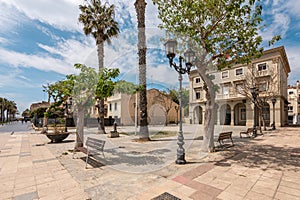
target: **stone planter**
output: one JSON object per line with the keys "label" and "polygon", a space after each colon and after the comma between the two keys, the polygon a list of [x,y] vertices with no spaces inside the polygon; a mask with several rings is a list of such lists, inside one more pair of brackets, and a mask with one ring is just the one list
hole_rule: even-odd
{"label": "stone planter", "polygon": [[64,133],[55,134],[47,133],[46,135],[51,141],[52,142],[61,142],[69,136],[69,133],[63,132]]}

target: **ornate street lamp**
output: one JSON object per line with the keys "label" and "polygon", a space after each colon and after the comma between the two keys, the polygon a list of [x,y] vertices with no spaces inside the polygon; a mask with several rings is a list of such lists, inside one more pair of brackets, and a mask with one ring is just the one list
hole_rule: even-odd
{"label": "ornate street lamp", "polygon": [[256,127],[257,121],[257,113],[256,115],[257,107],[257,100],[258,92],[256,87],[254,86],[250,88],[251,93],[253,98],[254,108],[254,118],[253,133],[253,137],[256,137],[257,135],[257,131]]}
{"label": "ornate street lamp", "polygon": [[[185,156],[185,151],[183,147],[184,143],[184,139],[182,129],[182,74],[188,73],[189,75],[190,69],[191,69],[193,60],[194,60],[195,54],[192,50],[188,50],[184,53],[185,59],[181,56],[179,56],[179,65],[178,65],[172,60],[175,58],[177,47],[177,41],[175,40],[168,40],[165,44],[165,46],[166,54],[169,60],[169,64],[171,68],[172,67],[178,72],[179,76],[178,81],[179,79],[179,88],[180,92],[179,99],[179,112],[180,114],[179,129],[177,141],[178,146],[179,146],[177,150],[177,157],[176,164],[184,164],[186,163]],[[185,60],[186,66],[187,67],[182,67],[182,61]]]}
{"label": "ornate street lamp", "polygon": [[274,97],[272,97],[271,102],[272,100],[273,108],[273,119],[272,130],[275,130],[276,129],[275,124],[275,108],[276,98]]}

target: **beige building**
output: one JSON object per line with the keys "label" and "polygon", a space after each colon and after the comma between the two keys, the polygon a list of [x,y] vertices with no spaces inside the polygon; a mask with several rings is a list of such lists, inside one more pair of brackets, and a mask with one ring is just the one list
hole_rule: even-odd
{"label": "beige building", "polygon": [[[236,126],[253,126],[254,122],[254,104],[243,94],[246,90],[246,86],[252,80],[259,92],[259,98],[265,98],[266,100],[262,109],[266,123],[269,125],[273,122],[273,105],[270,96],[276,98],[275,109],[274,107],[275,117],[275,126],[281,126],[286,125],[288,116],[287,85],[288,74],[290,73],[290,68],[285,51],[284,47],[279,47],[264,51],[262,57],[252,61],[251,65],[235,65],[228,68],[222,69],[222,71],[212,70],[208,73],[215,76],[214,83],[219,86],[219,89],[216,96],[216,102],[218,106],[216,124]],[[197,71],[193,70],[189,75],[190,81],[190,96],[189,113],[192,123],[197,124],[203,124],[204,118],[206,98],[205,97],[205,92],[203,89],[204,84]]]}
{"label": "beige building", "polygon": [[288,108],[288,123],[291,124],[300,124],[300,84],[298,80],[295,86],[288,86],[288,103],[289,101]]}
{"label": "beige building", "polygon": [[[155,89],[151,89],[147,91],[147,98],[148,120],[149,125],[156,125],[170,123],[177,123],[179,114],[178,108],[178,104],[174,102],[168,97],[164,95],[159,90]],[[139,108],[139,94],[130,95],[117,93],[107,99],[105,103],[107,109],[107,113],[106,117],[116,119],[119,124],[124,125],[134,125],[136,118],[138,123],[140,119],[139,116],[140,111]],[[137,104],[135,103],[137,99]],[[137,105],[137,108],[134,107]]]}

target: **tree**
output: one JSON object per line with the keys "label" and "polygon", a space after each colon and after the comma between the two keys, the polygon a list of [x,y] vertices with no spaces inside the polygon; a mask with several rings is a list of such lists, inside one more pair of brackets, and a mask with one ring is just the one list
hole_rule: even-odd
{"label": "tree", "polygon": [[[76,110],[77,116],[77,121],[76,125],[77,129],[76,134],[76,147],[80,147],[83,146],[84,139],[83,134],[84,136],[84,116],[87,109],[94,105],[96,97],[102,100],[112,95],[115,83],[111,80],[119,75],[119,69],[110,69],[104,68],[101,74],[97,74],[94,68],[88,67],[82,64],[75,64],[75,68],[80,70],[80,73],[77,75],[69,76],[74,82],[74,89],[72,94],[73,98],[73,106]],[[105,131],[105,127],[101,130]]]}
{"label": "tree", "polygon": [[[163,91],[158,91],[158,96],[157,94],[154,98],[153,104],[159,103],[159,104],[163,106],[165,113],[166,121],[165,119],[165,124],[167,127],[168,123],[168,117],[170,110],[176,106],[178,107],[178,103],[175,103],[172,98],[172,90],[171,90],[167,92]],[[177,116],[176,117],[177,119]]]}
{"label": "tree", "polygon": [[136,0],[135,4],[136,14],[137,12],[138,30],[138,45],[139,67],[139,83],[142,88],[140,92],[140,124],[139,139],[142,140],[150,140],[149,135],[148,125],[147,116],[148,118],[147,109],[147,98],[146,77],[146,45],[145,24],[145,9],[147,4],[146,4],[145,0]]}
{"label": "tree", "polygon": [[[104,44],[105,40],[109,45],[111,42],[111,38],[117,36],[119,32],[118,23],[114,19],[114,5],[102,4],[100,0],[87,0],[87,5],[80,5],[79,8],[81,12],[78,19],[84,26],[83,28],[85,35],[91,35],[95,38],[97,47],[98,55],[98,59],[99,75],[104,67]],[[100,100],[100,126],[104,132],[104,100]]]}
{"label": "tree", "polygon": [[45,128],[48,124],[48,118],[51,117],[57,118],[58,117],[62,117],[64,114],[64,108],[62,108],[63,103],[67,101],[71,96],[73,91],[74,83],[73,79],[73,75],[67,75],[65,80],[61,80],[56,82],[52,84],[47,84],[47,86],[43,86],[43,91],[47,93],[48,95],[48,100],[49,104],[52,97],[53,101],[54,101],[46,111],[44,116],[43,125]]}
{"label": "tree", "polygon": [[74,86],[72,95],[74,112],[77,114],[76,131],[76,142],[75,147],[82,147],[84,142],[84,119],[85,113],[87,109],[94,105],[95,99],[95,93],[97,85],[98,77],[98,75],[94,68],[88,67],[82,64],[76,64],[74,65],[76,69],[80,70],[80,73],[78,75],[70,76],[71,80],[74,81]]}
{"label": "tree", "polygon": [[116,82],[114,90],[114,93],[119,93],[134,94],[141,89],[140,88],[138,85],[137,85],[131,82],[128,82],[124,80],[120,80]]}
{"label": "tree", "polygon": [[[95,93],[96,98],[100,100],[100,102],[109,97],[113,95],[115,84],[112,79],[118,77],[120,72],[119,69],[112,69],[104,68],[102,72],[101,72],[99,76]],[[103,133],[106,133],[104,124],[103,123],[103,127],[100,129],[103,130]],[[100,115],[101,113],[101,109],[100,111],[98,109],[99,113]],[[101,106],[100,105],[100,110],[101,108]],[[104,114],[104,111],[103,112]],[[104,120],[104,117],[103,118]]]}
{"label": "tree", "polygon": [[[279,94],[278,89],[278,73],[277,73],[273,70],[269,69],[268,72],[268,76],[260,76],[258,71],[255,68],[251,62],[248,66],[248,70],[250,70],[242,77],[241,78],[242,84],[238,84],[240,86],[236,92],[244,96],[251,101],[251,102],[256,104],[258,109],[259,116],[261,120],[259,120],[259,127],[261,127],[261,121],[262,123],[265,131],[266,129],[266,124],[265,113],[266,115],[264,108],[266,104]],[[259,90],[258,95],[255,102],[251,93],[251,89],[253,85],[257,86],[258,92]],[[261,131],[261,128],[258,129]]]}
{"label": "tree", "polygon": [[21,115],[23,116],[21,117],[29,117],[30,110],[27,108],[27,109],[23,111]]}
{"label": "tree", "polygon": [[4,123],[5,121],[5,114],[4,114],[7,109],[8,100],[5,98],[1,98],[1,122]]}
{"label": "tree", "polygon": [[[182,91],[182,107],[184,110],[184,116],[187,116],[189,112],[189,89],[185,88],[183,88]],[[179,91],[174,89],[173,89],[169,91],[171,92],[170,93],[171,97],[175,103],[179,104],[179,98],[178,100],[179,95]]]}
{"label": "tree", "polygon": [[[207,71],[209,67],[213,67],[217,69],[221,69],[232,64],[241,63],[250,63],[251,60],[261,56],[263,49],[261,46],[262,38],[259,34],[259,30],[263,21],[261,17],[262,7],[259,0],[212,0],[208,1],[204,0],[195,1],[189,0],[172,1],[166,0],[152,0],[158,6],[159,16],[163,23],[161,27],[166,29],[170,33],[176,36],[182,36],[183,43],[194,49],[196,54],[196,59],[194,65],[199,75],[205,83],[204,88],[206,92],[206,109],[205,114],[203,150],[211,152],[214,151],[214,123],[216,116],[216,106],[215,99],[217,87],[213,82],[214,77],[209,75]],[[281,37],[276,35],[269,43],[272,44]]]}

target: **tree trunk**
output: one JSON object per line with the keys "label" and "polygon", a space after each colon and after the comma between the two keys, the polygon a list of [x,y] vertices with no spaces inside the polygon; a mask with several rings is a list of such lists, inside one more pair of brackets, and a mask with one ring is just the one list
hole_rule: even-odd
{"label": "tree trunk", "polygon": [[142,90],[140,92],[140,133],[139,138],[143,140],[150,140],[149,138],[149,134],[147,116],[147,98],[146,77],[146,45],[145,24],[145,12],[146,4],[145,0],[137,0],[134,5],[136,10],[138,23],[138,45],[139,67],[139,78],[140,86],[142,86]]}
{"label": "tree trunk", "polygon": [[76,142],[75,147],[83,147],[84,139],[84,106],[80,105],[78,105],[77,110],[78,108],[77,118],[76,135]]}
{"label": "tree trunk", "polygon": [[99,117],[100,130],[97,131],[101,134],[106,134],[105,130],[104,117],[104,110],[105,112],[104,104],[104,100],[100,100],[100,104]]}
{"label": "tree trunk", "polygon": [[204,89],[206,92],[206,100],[207,100],[206,104],[205,117],[204,125],[203,142],[202,150],[205,151],[209,152],[213,152],[215,148],[214,145],[214,130],[215,120],[217,116],[217,106],[215,103],[215,94],[214,85],[211,79],[207,77],[204,70],[202,70],[207,68],[203,66],[200,67],[202,68],[198,67],[197,69],[200,76],[204,82],[205,84]]}
{"label": "tree trunk", "polygon": [[9,120],[9,110],[7,108],[6,115],[6,121],[8,124]]}
{"label": "tree trunk", "polygon": [[47,127],[48,123],[48,117],[44,116],[43,121],[43,127]]}
{"label": "tree trunk", "polygon": [[[104,68],[104,48],[103,33],[101,34],[99,34],[97,39],[97,43],[98,59],[99,74],[102,73],[102,72]],[[100,130],[98,130],[100,134],[101,133],[105,133],[104,118],[104,101],[103,99],[101,100],[100,101],[99,118]]]}

